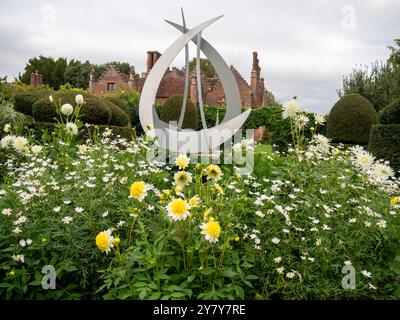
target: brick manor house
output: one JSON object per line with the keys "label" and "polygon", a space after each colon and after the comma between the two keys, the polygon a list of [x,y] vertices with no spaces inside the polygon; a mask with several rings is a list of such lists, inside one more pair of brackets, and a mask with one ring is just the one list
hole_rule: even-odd
{"label": "brick manor house", "polygon": [[[146,78],[150,71],[161,55],[158,51],[147,51],[147,71],[142,73],[140,77],[136,76],[134,67],[132,67],[129,75],[120,72],[112,65],[107,69],[99,79],[95,78],[94,70],[91,71],[89,82],[89,93],[94,94],[112,93],[118,90],[123,90],[128,87],[141,92]],[[257,54],[257,52],[253,52],[253,60],[250,80],[250,84],[244,79],[234,66],[230,67],[236,79],[239,89],[243,107],[252,107],[264,105],[265,101],[265,91],[264,78],[259,76],[261,71]],[[183,94],[184,90],[184,68],[178,69],[173,67],[167,70],[159,86],[156,97],[157,101],[164,103],[172,94]],[[202,76],[201,80],[202,84],[203,101],[206,104],[215,106],[220,105],[225,105],[225,98],[223,88],[217,75],[210,77],[206,77]],[[198,103],[197,90],[197,81],[193,71],[189,77],[189,84],[188,97],[194,104]]]}

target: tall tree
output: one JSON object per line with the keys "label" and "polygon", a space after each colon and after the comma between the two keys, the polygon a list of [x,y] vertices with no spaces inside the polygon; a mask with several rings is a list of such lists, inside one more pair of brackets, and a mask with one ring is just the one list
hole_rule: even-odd
{"label": "tall tree", "polygon": [[56,60],[50,57],[39,56],[29,59],[28,63],[26,64],[24,72],[19,78],[23,83],[28,84],[30,83],[30,79],[31,73],[38,72],[43,75],[43,83],[47,84],[55,89],[59,89],[60,85],[64,83],[64,73],[67,66],[67,60],[64,58],[59,58]]}
{"label": "tall tree", "polygon": [[346,94],[353,93],[358,93],[367,99],[373,104],[377,111],[379,111],[395,99],[400,97],[400,40],[396,40],[394,47],[388,46],[392,53],[386,62],[379,62],[377,61],[369,66],[356,66],[350,75],[343,77],[343,87],[337,91],[339,96],[341,97]]}

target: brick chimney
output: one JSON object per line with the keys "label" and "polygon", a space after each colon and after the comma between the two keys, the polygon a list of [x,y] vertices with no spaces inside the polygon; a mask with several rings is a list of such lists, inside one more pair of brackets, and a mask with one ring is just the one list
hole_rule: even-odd
{"label": "brick chimney", "polygon": [[30,79],[30,85],[34,87],[35,87],[42,84],[43,79],[43,75],[38,73],[38,70],[36,70],[34,74],[32,71]]}
{"label": "brick chimney", "polygon": [[152,68],[154,64],[153,55],[154,57],[154,52],[152,51],[147,51],[147,73],[149,73]]}
{"label": "brick chimney", "polygon": [[258,84],[260,75],[260,70],[258,56],[257,52],[253,52],[253,62],[251,74],[250,83],[250,87],[253,93],[256,93],[258,88]]}
{"label": "brick chimney", "polygon": [[161,55],[162,54],[157,51],[154,51],[153,54],[153,66],[154,66],[156,62],[157,62]]}
{"label": "brick chimney", "polygon": [[134,66],[131,66],[129,77],[129,79],[128,83],[131,88],[135,90],[136,90],[136,75]]}
{"label": "brick chimney", "polygon": [[95,92],[95,80],[96,82],[95,76],[95,72],[94,68],[92,68],[89,75],[89,92],[90,94],[94,94]]}

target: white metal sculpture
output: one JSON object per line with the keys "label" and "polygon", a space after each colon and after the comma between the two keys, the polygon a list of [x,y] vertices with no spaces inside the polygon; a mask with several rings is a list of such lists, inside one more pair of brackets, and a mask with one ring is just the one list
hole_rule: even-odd
{"label": "white metal sculpture", "polygon": [[[211,19],[191,29],[187,28],[184,16],[182,11],[183,26],[166,20],[170,24],[182,32],[182,36],[170,45],[157,61],[148,75],[143,88],[139,105],[139,116],[142,127],[148,136],[155,138],[160,147],[178,153],[206,153],[218,150],[219,146],[229,140],[241,127],[248,117],[250,110],[241,113],[242,108],[239,89],[233,73],[220,55],[202,36],[202,31],[223,16]],[[184,97],[180,116],[177,125],[168,124],[160,120],[154,108],[154,104],[158,87],[166,71],[173,60],[185,46],[185,74]],[[200,51],[202,51],[212,64],[220,80],[225,93],[227,108],[224,119],[213,128],[207,128],[207,124],[205,119],[201,88],[200,67]],[[185,112],[188,90],[189,70],[189,55],[188,44],[191,40],[197,45],[196,62],[197,87],[201,119],[203,130],[195,131],[188,129],[181,129]]]}

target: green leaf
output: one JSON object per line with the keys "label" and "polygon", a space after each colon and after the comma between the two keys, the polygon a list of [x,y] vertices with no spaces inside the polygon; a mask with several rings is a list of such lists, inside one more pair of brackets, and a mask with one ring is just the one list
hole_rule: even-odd
{"label": "green leaf", "polygon": [[148,298],[150,300],[158,300],[160,298],[161,294],[161,292],[155,292],[151,294]]}
{"label": "green leaf", "polygon": [[234,271],[230,268],[228,269],[226,269],[221,272],[221,274],[222,276],[230,278],[235,276],[239,274],[238,273]]}
{"label": "green leaf", "polygon": [[205,275],[209,275],[213,273],[214,271],[211,267],[207,267],[205,268],[200,272]]}
{"label": "green leaf", "polygon": [[147,293],[146,290],[141,290],[143,291],[140,291],[139,295],[139,299],[142,300],[145,298]]}

